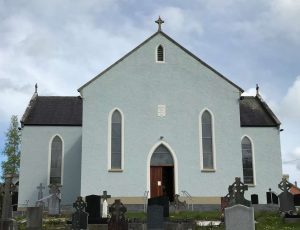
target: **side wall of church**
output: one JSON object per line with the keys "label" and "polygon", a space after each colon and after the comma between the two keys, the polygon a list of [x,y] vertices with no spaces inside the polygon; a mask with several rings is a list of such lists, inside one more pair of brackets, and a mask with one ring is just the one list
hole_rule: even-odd
{"label": "side wall of church", "polygon": [[259,194],[259,203],[266,203],[266,193],[270,188],[277,193],[279,193],[282,191],[278,189],[278,185],[282,178],[282,164],[281,155],[280,136],[280,132],[277,128],[273,127],[260,127],[256,128],[241,128],[241,137],[246,136],[251,139],[252,144],[253,156],[253,164],[254,168],[256,185],[253,187],[249,187],[249,191],[244,194],[250,199],[250,194]]}
{"label": "side wall of church", "polygon": [[61,191],[62,195],[62,205],[72,205],[76,198],[80,194],[81,154],[81,144],[82,136],[81,127],[70,127],[48,126],[25,126],[22,130],[21,160],[20,171],[19,199],[18,202],[18,207],[26,207],[28,201],[28,206],[35,206],[35,203],[38,197],[38,191],[37,187],[41,182],[46,188],[43,192],[44,197],[49,195],[49,188],[50,166],[51,140],[57,135],[63,139],[63,162],[62,185]]}

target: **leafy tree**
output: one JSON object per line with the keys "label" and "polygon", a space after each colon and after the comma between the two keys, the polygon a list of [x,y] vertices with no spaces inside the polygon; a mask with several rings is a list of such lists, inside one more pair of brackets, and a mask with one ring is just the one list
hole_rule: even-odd
{"label": "leafy tree", "polygon": [[2,153],[4,155],[7,157],[7,160],[2,162],[1,166],[2,168],[2,178],[3,178],[5,174],[9,173],[10,174],[17,174],[19,170],[20,162],[20,149],[21,133],[19,129],[18,128],[18,117],[14,114],[11,118],[11,122],[7,132],[6,135],[5,147]]}

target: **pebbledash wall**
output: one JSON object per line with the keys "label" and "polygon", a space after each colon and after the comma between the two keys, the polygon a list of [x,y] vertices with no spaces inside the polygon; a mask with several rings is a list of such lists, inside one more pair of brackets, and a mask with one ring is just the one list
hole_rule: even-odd
{"label": "pebbledash wall", "polygon": [[37,186],[41,183],[46,187],[43,191],[45,196],[49,195],[49,189],[47,186],[49,185],[50,165],[50,148],[53,138],[57,135],[61,137],[63,141],[63,161],[62,186],[61,190],[62,196],[62,203],[70,205],[75,201],[76,197],[80,194],[81,164],[81,144],[82,138],[81,131],[81,127],[55,126],[24,126],[22,130],[21,160],[20,171],[20,179],[18,205],[19,208],[30,206],[35,206],[38,196],[38,191]]}
{"label": "pebbledash wall", "polygon": [[[164,36],[159,33],[135,51],[98,77],[80,89],[83,102],[82,153],[81,188],[81,195],[98,194],[103,190],[107,190],[112,196],[123,197],[141,197],[149,187],[149,160],[154,149],[160,142],[163,135],[163,141],[170,149],[176,157],[175,172],[175,192],[180,193],[185,190],[195,197],[218,197],[226,195],[228,186],[233,182],[235,177],[243,177],[242,166],[241,140],[244,135],[248,136],[253,142],[254,156],[254,166],[256,182],[255,187],[250,187],[246,195],[249,199],[251,193],[258,193],[261,204],[267,202],[265,193],[270,188],[277,192],[277,185],[281,178],[282,172],[279,133],[278,128],[241,128],[239,106],[240,90],[197,61]],[[124,169],[120,172],[110,172],[108,162],[108,139],[109,115],[116,107],[123,114],[124,126]],[[199,115],[204,109],[208,109],[213,114],[214,126],[215,155],[216,167],[213,172],[202,171],[200,165]],[[165,63],[157,63],[155,59],[156,49],[161,44],[165,50]],[[157,117],[157,105],[166,105],[166,117]]]}

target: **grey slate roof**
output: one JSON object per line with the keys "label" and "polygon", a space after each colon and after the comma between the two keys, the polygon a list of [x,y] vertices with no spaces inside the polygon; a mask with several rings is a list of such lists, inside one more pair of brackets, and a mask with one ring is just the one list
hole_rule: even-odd
{"label": "grey slate roof", "polygon": [[[65,96],[61,97],[53,96],[40,96],[34,95],[21,121],[22,125],[58,126],[82,126],[82,101],[81,97],[69,97]],[[242,127],[279,127],[280,122],[268,106],[258,94],[256,97],[244,97],[240,102],[240,121]]]}
{"label": "grey slate roof", "polygon": [[60,97],[56,96],[37,96],[37,95],[32,98],[28,107],[21,121],[22,125],[27,125],[60,126],[82,126],[82,101],[81,97],[70,97],[64,96]]}
{"label": "grey slate roof", "polygon": [[241,126],[244,127],[278,127],[281,123],[272,111],[259,95],[254,97],[246,96],[248,97],[243,97],[240,101],[240,118]]}

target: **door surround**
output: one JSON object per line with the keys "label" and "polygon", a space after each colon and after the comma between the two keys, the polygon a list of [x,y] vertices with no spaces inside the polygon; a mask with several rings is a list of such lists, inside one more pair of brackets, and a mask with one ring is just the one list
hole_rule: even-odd
{"label": "door surround", "polygon": [[158,146],[163,145],[169,150],[173,158],[174,164],[174,192],[175,194],[179,194],[178,191],[178,163],[177,158],[175,153],[171,147],[167,142],[163,141],[159,141],[151,148],[147,157],[147,169],[146,167],[147,173],[147,191],[149,191],[148,196],[149,199],[150,197],[151,187],[150,182],[151,178],[150,177],[150,166],[151,158],[154,152]]}

